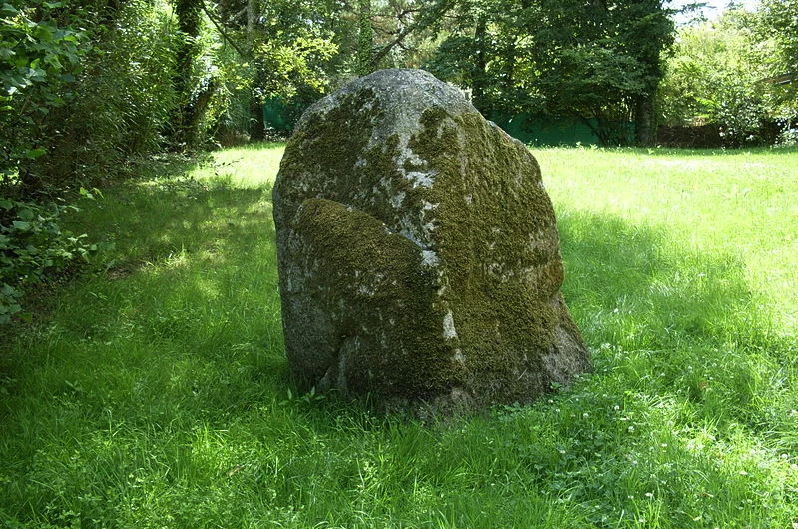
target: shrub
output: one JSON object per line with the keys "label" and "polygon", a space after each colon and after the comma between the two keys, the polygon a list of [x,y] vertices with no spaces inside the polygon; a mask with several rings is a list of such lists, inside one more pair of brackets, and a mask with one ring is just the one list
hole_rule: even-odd
{"label": "shrub", "polygon": [[[51,202],[47,204],[42,204],[5,199],[0,199],[0,324],[8,324],[13,315],[21,310],[20,303],[25,285],[43,282],[48,274],[61,270],[74,262],[88,262],[90,255],[98,250],[98,245],[87,242],[87,234],[76,235],[60,227],[67,213],[80,211],[75,205]],[[91,199],[92,195],[85,190],[81,190],[83,196]]]}
{"label": "shrub", "polygon": [[176,105],[173,83],[175,55],[175,35],[168,13],[152,2],[137,0],[115,7],[99,2],[95,7],[75,2],[49,2],[38,0],[25,3],[18,1],[0,4],[0,136],[9,139],[0,149],[0,184],[5,194],[28,197],[91,185],[115,175],[128,157],[160,151]]}

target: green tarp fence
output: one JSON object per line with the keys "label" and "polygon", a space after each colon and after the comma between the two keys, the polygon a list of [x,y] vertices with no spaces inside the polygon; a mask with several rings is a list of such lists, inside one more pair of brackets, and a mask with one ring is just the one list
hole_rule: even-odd
{"label": "green tarp fence", "polygon": [[587,125],[575,118],[562,118],[554,119],[550,117],[525,113],[512,115],[502,114],[491,114],[487,117],[510,135],[526,144],[541,146],[576,145],[580,144],[584,145],[597,144],[598,139]]}
{"label": "green tarp fence", "polygon": [[[512,136],[524,143],[537,146],[580,145],[589,145],[598,144],[598,139],[587,125],[576,118],[553,118],[546,116],[525,113],[513,115],[494,113],[487,116],[491,120]],[[263,115],[266,128],[281,132],[289,132],[293,127],[294,121],[301,113],[303,109],[296,105],[288,105],[278,96],[265,101],[263,105]]]}
{"label": "green tarp fence", "polygon": [[287,108],[281,98],[276,97],[265,100],[262,106],[263,118],[265,127],[280,131],[287,131],[291,129],[291,125],[287,120]]}

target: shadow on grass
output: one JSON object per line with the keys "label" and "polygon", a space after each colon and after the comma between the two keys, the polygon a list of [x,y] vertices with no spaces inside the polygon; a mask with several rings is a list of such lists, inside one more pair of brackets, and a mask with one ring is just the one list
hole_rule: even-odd
{"label": "shadow on grass", "polygon": [[187,178],[166,178],[117,186],[80,215],[81,230],[114,243],[116,248],[103,257],[107,263],[55,295],[54,307],[48,315],[19,331],[3,361],[3,378],[12,382],[2,387],[9,395],[26,392],[35,398],[52,397],[80,403],[81,408],[99,419],[106,409],[135,423],[168,422],[187,411],[216,416],[271,400],[288,391],[288,378],[282,343],[270,187],[236,188],[228,176],[199,181]]}
{"label": "shadow on grass", "polygon": [[757,344],[770,327],[768,314],[759,312],[755,298],[747,284],[744,263],[731,254],[712,255],[678,247],[665,232],[654,228],[631,225],[616,217],[577,212],[561,215],[558,222],[567,277],[564,289],[569,304],[576,313],[589,340],[595,343],[610,342],[630,347],[665,347],[677,344],[680,339],[712,343],[721,346],[744,340]]}
{"label": "shadow on grass", "polygon": [[789,385],[798,373],[794,344],[774,327],[772,315],[747,284],[745,263],[731,254],[711,254],[680,247],[667,232],[648,227],[633,226],[615,217],[570,211],[558,219],[566,276],[563,292],[574,317],[593,351],[597,372],[617,376],[612,383],[621,385],[620,390],[637,390],[652,395],[681,395],[702,406],[704,416],[759,424],[768,407],[795,404]]}
{"label": "shadow on grass", "polygon": [[[686,148],[665,148],[661,147],[653,148],[625,147],[617,147],[595,148],[596,151],[607,153],[614,153],[625,156],[633,154],[668,157],[672,156],[683,157],[727,157],[751,154],[758,155],[791,156],[798,154],[798,146],[788,146],[784,147],[758,147],[727,149],[723,148],[690,149]],[[587,146],[571,147],[563,146],[556,149],[591,150]]]}

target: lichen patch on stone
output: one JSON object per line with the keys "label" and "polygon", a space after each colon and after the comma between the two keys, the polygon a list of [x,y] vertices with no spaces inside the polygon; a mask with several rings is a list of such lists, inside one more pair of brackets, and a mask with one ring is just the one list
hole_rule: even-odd
{"label": "lichen patch on stone", "polygon": [[440,260],[435,252],[430,250],[422,250],[422,265],[426,268],[434,268],[440,264]]}
{"label": "lichen patch on stone", "polygon": [[385,405],[426,402],[443,408],[529,401],[549,389],[554,381],[565,385],[577,373],[590,368],[590,357],[559,293],[563,275],[553,208],[543,186],[537,162],[525,147],[488,122],[456,90],[422,71],[388,69],[357,80],[311,107],[300,120],[286,148],[274,190],[274,210],[286,350],[293,373],[309,387],[336,388],[346,394],[370,394]]}
{"label": "lichen patch on stone", "polygon": [[443,321],[443,335],[444,339],[448,340],[452,340],[457,338],[457,334],[454,322],[452,310],[448,310],[444,316]]}

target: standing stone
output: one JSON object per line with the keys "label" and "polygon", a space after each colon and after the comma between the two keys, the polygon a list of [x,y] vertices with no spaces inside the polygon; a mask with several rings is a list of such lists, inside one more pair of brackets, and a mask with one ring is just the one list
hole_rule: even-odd
{"label": "standing stone", "polygon": [[458,90],[420,70],[381,70],[350,83],[306,110],[286,148],[273,193],[283,323],[287,355],[293,374],[307,385],[322,390],[335,388],[348,395],[368,394],[387,409],[424,403],[446,410],[527,401],[591,368],[589,354],[559,292],[564,276],[552,204],[542,184],[539,166],[526,147],[483,118]]}

